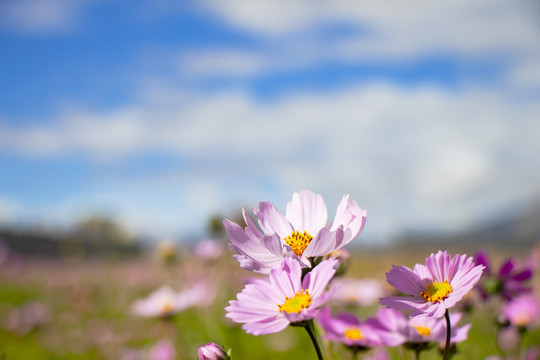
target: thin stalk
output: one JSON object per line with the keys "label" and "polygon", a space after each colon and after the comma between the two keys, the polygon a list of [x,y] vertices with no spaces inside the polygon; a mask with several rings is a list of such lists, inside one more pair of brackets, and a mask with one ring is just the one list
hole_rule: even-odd
{"label": "thin stalk", "polygon": [[415,350],[415,360],[419,360],[420,358],[420,354],[421,350],[418,348],[416,349]]}
{"label": "thin stalk", "polygon": [[448,358],[450,348],[451,330],[451,326],[449,314],[448,310],[447,308],[445,312],[446,326],[446,338],[445,349],[443,355],[443,360],[448,360],[449,356]]}
{"label": "thin stalk", "polygon": [[324,360],[321,350],[316,337],[314,325],[313,320],[310,320],[306,326],[305,327],[306,331],[307,331],[314,346],[316,351],[318,360]]}

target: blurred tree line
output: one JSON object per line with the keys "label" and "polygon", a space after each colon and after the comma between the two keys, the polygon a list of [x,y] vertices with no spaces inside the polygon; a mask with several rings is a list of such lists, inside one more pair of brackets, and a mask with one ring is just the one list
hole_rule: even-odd
{"label": "blurred tree line", "polygon": [[0,227],[0,239],[10,252],[23,255],[29,255],[70,258],[78,259],[90,256],[109,256],[118,257],[136,255],[141,252],[140,239],[132,235],[116,222],[106,216],[97,215],[86,218],[68,229],[48,229],[36,227],[20,227],[4,226]]}

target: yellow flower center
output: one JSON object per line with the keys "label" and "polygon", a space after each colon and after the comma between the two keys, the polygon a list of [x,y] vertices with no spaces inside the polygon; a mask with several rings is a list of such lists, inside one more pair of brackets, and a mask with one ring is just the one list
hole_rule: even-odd
{"label": "yellow flower center", "polygon": [[426,301],[433,302],[440,301],[444,299],[452,292],[452,288],[448,281],[445,281],[441,283],[437,282],[433,282],[432,284],[426,284],[426,291],[419,294],[423,296]]}
{"label": "yellow flower center", "polygon": [[431,332],[430,328],[423,326],[414,326],[415,330],[421,335],[425,337],[425,336],[429,336],[431,333]]}
{"label": "yellow flower center", "polygon": [[279,311],[284,311],[288,313],[300,313],[302,309],[307,308],[311,303],[311,297],[307,290],[304,289],[300,292],[295,294],[295,296],[290,298],[286,296],[286,301],[282,304],[278,306]]}
{"label": "yellow flower center", "polygon": [[163,304],[161,308],[161,313],[167,313],[171,311],[172,309],[172,305],[169,303],[167,302]]}
{"label": "yellow flower center", "polygon": [[301,256],[306,248],[309,244],[313,237],[305,231],[302,233],[297,230],[296,231],[292,231],[291,235],[287,236],[283,240],[286,244],[290,246],[292,250],[296,255]]}
{"label": "yellow flower center", "polygon": [[365,338],[358,328],[352,327],[354,328],[349,328],[345,330],[344,334],[345,338],[353,340],[360,340]]}
{"label": "yellow flower center", "polygon": [[530,318],[528,315],[524,314],[520,314],[516,319],[516,324],[523,327],[529,324],[531,319]]}

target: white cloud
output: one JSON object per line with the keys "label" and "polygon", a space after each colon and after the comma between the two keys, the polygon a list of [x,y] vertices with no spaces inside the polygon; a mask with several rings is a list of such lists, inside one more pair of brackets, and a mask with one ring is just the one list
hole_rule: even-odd
{"label": "white cloud", "polygon": [[35,35],[39,35],[62,32],[72,29],[80,18],[83,8],[91,1],[87,0],[18,0],[16,1],[4,1],[0,6],[0,26],[22,33]]}
{"label": "white cloud", "polygon": [[[531,1],[520,1],[516,2],[504,0],[489,1],[483,0],[471,1],[465,0],[430,3],[420,0],[403,3],[389,2],[371,2],[348,0],[337,1],[329,0],[312,1],[302,0],[284,2],[268,0],[247,3],[241,0],[231,1],[207,0],[205,10],[219,17],[231,25],[280,42],[292,43],[318,44],[327,51],[327,56],[345,55],[355,59],[382,57],[407,57],[430,53],[449,52],[468,55],[482,55],[493,52],[538,51],[539,30],[536,15],[537,5]],[[320,36],[321,26],[348,25],[353,30],[329,39]]]}
{"label": "white cloud", "polygon": [[[434,87],[420,87],[412,90],[381,83],[343,89],[332,93],[302,93],[264,104],[245,93],[229,92],[211,95],[181,92],[164,102],[147,101],[106,113],[78,110],[65,111],[57,121],[42,127],[5,127],[0,130],[0,148],[4,151],[24,153],[28,156],[53,156],[70,153],[105,161],[120,161],[126,157],[157,150],[188,160],[186,166],[171,173],[152,173],[141,179],[116,178],[119,185],[107,185],[103,193],[111,195],[92,197],[92,202],[110,203],[126,221],[141,228],[166,229],[191,229],[202,224],[208,215],[262,200],[271,200],[283,206],[293,192],[307,187],[324,194],[331,212],[344,192],[349,194],[371,213],[367,236],[384,236],[402,230],[425,226],[427,219],[433,228],[457,228],[465,226],[497,207],[520,201],[538,193],[540,146],[534,135],[540,133],[540,106],[536,101],[515,99],[497,90],[468,89],[458,93]],[[158,199],[167,197],[166,192],[176,201],[161,208]],[[88,198],[83,198],[75,202],[82,205]]]}

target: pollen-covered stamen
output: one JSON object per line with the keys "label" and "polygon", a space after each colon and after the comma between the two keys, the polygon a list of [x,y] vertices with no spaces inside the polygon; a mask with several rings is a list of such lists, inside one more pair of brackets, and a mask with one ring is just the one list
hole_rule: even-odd
{"label": "pollen-covered stamen", "polygon": [[452,288],[448,281],[445,281],[441,283],[437,282],[433,282],[432,284],[426,284],[426,291],[419,294],[427,301],[431,302],[435,302],[440,301],[444,299],[452,292]]}
{"label": "pollen-covered stamen", "polygon": [[352,340],[360,340],[364,339],[364,337],[360,330],[358,328],[352,327],[354,328],[349,328],[345,330],[344,334],[345,338]]}
{"label": "pollen-covered stamen", "polygon": [[425,337],[430,335],[431,333],[431,329],[427,327],[423,326],[414,326],[414,328],[420,335]]}
{"label": "pollen-covered stamen", "polygon": [[301,256],[306,248],[309,244],[313,237],[305,231],[303,233],[298,230],[292,231],[291,235],[287,236],[283,240],[286,244],[290,246],[292,250],[296,255]]}
{"label": "pollen-covered stamen", "polygon": [[285,303],[281,304],[277,304],[279,311],[284,311],[288,313],[300,313],[302,309],[307,308],[311,303],[311,296],[307,290],[303,289],[302,291],[295,294],[294,297],[286,297]]}

